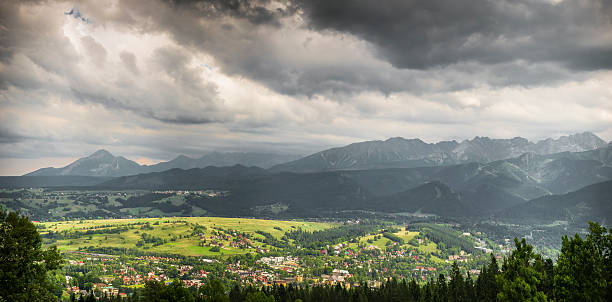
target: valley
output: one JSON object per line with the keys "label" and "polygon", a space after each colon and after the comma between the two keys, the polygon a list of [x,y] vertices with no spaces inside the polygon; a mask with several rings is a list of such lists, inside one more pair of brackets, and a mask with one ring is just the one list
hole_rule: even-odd
{"label": "valley", "polygon": [[[419,140],[392,139],[378,142],[365,142],[329,150],[280,165],[269,164],[276,156],[232,153],[225,155],[218,153],[196,160],[184,157],[152,166],[142,166],[100,150],[63,168],[42,169],[26,175],[0,177],[0,209],[25,215],[34,222],[45,247],[56,247],[66,261],[62,271],[63,300],[71,295],[131,297],[152,281],[168,284],[174,279],[184,287],[196,289],[215,279],[228,288],[233,286],[263,288],[293,285],[357,287],[364,285],[382,290],[387,280],[414,280],[422,285],[457,270],[467,278],[479,278],[482,268],[494,259],[501,262],[513,251],[515,238],[524,239],[542,258],[557,259],[561,252],[563,235],[587,234],[590,220],[605,225],[612,219],[612,148],[586,134],[533,143],[519,139],[501,140],[478,138],[454,144],[445,142],[428,145]],[[312,158],[334,159],[334,163],[322,166]],[[261,160],[265,167],[255,165],[245,166],[251,160]],[[223,164],[201,166],[213,159]],[[449,148],[443,155],[439,148]]]}
{"label": "valley", "polygon": [[457,262],[463,271],[477,277],[481,267],[489,258],[488,252],[501,257],[511,250],[511,243],[495,244],[482,231],[469,232],[455,224],[424,223],[402,224],[393,221],[373,220],[336,220],[332,221],[272,220],[208,217],[164,217],[153,218],[86,220],[36,223],[46,246],[56,245],[67,261],[64,270],[68,279],[69,292],[96,290],[113,291],[127,295],[151,280],[164,281],[179,279],[187,286],[198,286],[208,279],[219,279],[228,285],[235,284],[259,286],[299,283],[315,285],[338,284],[349,286],[365,282],[376,287],[389,278],[414,278],[422,282],[448,271],[452,262]]}

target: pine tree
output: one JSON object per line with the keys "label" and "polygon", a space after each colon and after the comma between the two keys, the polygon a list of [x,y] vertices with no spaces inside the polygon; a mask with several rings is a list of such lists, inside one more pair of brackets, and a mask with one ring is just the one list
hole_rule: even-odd
{"label": "pine tree", "polygon": [[243,301],[245,297],[244,296],[238,284],[236,284],[232,289],[229,294],[229,298],[230,302],[239,302]]}
{"label": "pine tree", "polygon": [[448,290],[446,280],[444,274],[439,274],[437,283],[436,284],[436,288],[435,292],[434,301],[439,302],[447,302],[448,300]]}
{"label": "pine tree", "polygon": [[502,267],[502,271],[496,278],[500,291],[497,296],[498,301],[536,301],[540,302],[547,301],[547,297],[543,292],[538,290],[538,286],[542,281],[543,276],[541,272],[543,265],[542,256],[533,252],[533,247],[527,244],[524,238],[519,242],[515,237],[515,248],[509,258],[505,259]]}
{"label": "pine tree", "polygon": [[591,224],[590,229],[590,233],[584,241],[578,233],[570,240],[566,235],[562,239],[562,246],[561,251],[555,271],[554,282],[554,292],[555,298],[559,301],[608,301],[611,283],[610,276],[609,255],[612,248],[610,234],[606,234],[606,229],[596,224]]}
{"label": "pine tree", "polygon": [[451,279],[449,283],[448,289],[449,293],[448,300],[451,302],[465,302],[465,288],[464,281],[457,263],[458,262],[454,261],[451,267]]}
{"label": "pine tree", "polygon": [[465,293],[465,301],[473,302],[477,301],[475,289],[474,285],[473,280],[470,274],[468,273],[467,277],[464,283]]}

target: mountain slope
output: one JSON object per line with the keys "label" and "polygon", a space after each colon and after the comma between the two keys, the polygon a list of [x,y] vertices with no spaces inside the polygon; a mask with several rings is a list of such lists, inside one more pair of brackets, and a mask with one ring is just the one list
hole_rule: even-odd
{"label": "mountain slope", "polygon": [[363,169],[404,168],[447,165],[475,162],[484,163],[516,157],[528,152],[543,155],[564,152],[576,152],[605,147],[606,142],[589,132],[553,139],[548,139],[534,143],[519,137],[508,139],[492,139],[485,137],[478,137],[458,143],[454,141],[445,141],[437,143],[426,143],[418,139],[391,138],[385,141],[369,141],[352,144],[342,147],[325,150],[297,160],[271,167],[271,171],[288,171],[302,173],[336,170],[359,170]]}
{"label": "mountain slope", "polygon": [[268,153],[253,153],[249,152],[243,153],[223,153],[215,152],[208,154],[196,159],[182,155],[172,160],[152,165],[140,165],[137,163],[120,156],[115,156],[105,150],[99,150],[91,155],[80,159],[62,168],[43,168],[27,174],[24,176],[56,176],[61,175],[111,177],[133,175],[141,173],[146,173],[159,172],[176,168],[181,169],[203,168],[209,166],[232,166],[237,164],[247,166],[257,166],[262,168],[266,168],[276,164],[296,159],[298,157],[291,155],[283,155]]}
{"label": "mountain slope", "polygon": [[380,198],[374,204],[372,208],[381,211],[386,211],[402,213],[431,214],[454,217],[460,216],[465,217],[483,215],[490,215],[502,210],[525,202],[526,200],[514,195],[494,186],[488,185],[482,185],[472,191],[464,191],[458,192],[454,191],[447,185],[438,181],[432,181],[408,190]]}
{"label": "mountain slope", "polygon": [[201,169],[197,168],[188,170],[174,169],[167,171],[116,178],[97,186],[97,188],[113,189],[182,190],[197,190],[210,189],[228,191],[228,195],[214,199],[205,199],[197,200],[197,206],[213,213],[227,215],[253,215],[253,208],[260,206],[266,206],[281,204],[288,207],[286,211],[300,215],[308,214],[316,216],[326,211],[341,209],[348,209],[361,206],[372,197],[368,192],[351,180],[335,173],[298,174],[294,173],[271,173],[266,170],[255,167],[246,167],[237,165],[232,167],[209,167]]}
{"label": "mountain slope", "polygon": [[232,181],[239,182],[250,177],[264,176],[270,173],[265,170],[257,167],[246,167],[239,165],[230,167],[217,167],[211,166],[204,168],[196,168],[185,170],[176,168],[160,172],[155,172],[143,174],[125,176],[113,179],[99,185],[101,187],[116,189],[139,189],[154,190],[177,189],[189,189],[189,190],[214,188],[215,189],[222,189],[226,188],[226,181]]}
{"label": "mountain slope", "polygon": [[223,211],[222,206],[232,204],[232,207],[249,207],[273,204],[278,202],[290,205],[291,209],[301,208],[308,211],[315,209],[353,209],[363,204],[364,209],[397,212],[416,212],[456,216],[489,215],[532,199],[552,194],[564,194],[598,182],[612,179],[612,168],[597,159],[608,153],[612,146],[593,151],[574,153],[567,152],[550,155],[524,154],[518,157],[484,164],[472,163],[448,166],[430,167],[332,171],[309,173],[275,172],[258,168],[241,166],[184,170],[176,169],[160,172],[121,177],[104,183],[104,187],[116,189],[187,189],[191,190],[210,189],[229,190],[231,194],[223,201],[208,205],[208,211],[214,206],[216,212]]}
{"label": "mountain slope", "polygon": [[370,141],[351,144],[344,147],[325,150],[295,161],[274,166],[270,169],[274,171],[311,172],[337,170],[350,170],[401,167],[411,167],[445,165],[454,163],[449,153],[457,144],[455,141],[429,144],[417,139],[392,138],[385,141]]}
{"label": "mountain slope", "polygon": [[566,152],[549,155],[539,155],[532,153],[526,153],[518,157],[487,163],[471,163],[447,166],[367,170],[346,170],[337,172],[353,180],[374,194],[380,196],[388,195],[411,189],[424,183],[434,181],[442,182],[458,192],[469,191],[478,191],[481,186],[489,186],[504,191],[522,199],[527,200],[550,194],[562,194],[579,189],[588,185],[612,179],[612,167],[609,163],[607,155],[612,153],[612,146],[608,146],[596,150],[574,153]]}
{"label": "mountain slope", "polygon": [[576,191],[561,195],[552,195],[541,197],[503,211],[497,216],[500,218],[509,219],[515,221],[533,221],[542,222],[567,221],[573,223],[586,223],[587,220],[597,221],[601,223],[609,223],[612,218],[612,181],[608,181],[600,183],[593,184]]}
{"label": "mountain slope", "polygon": [[249,166],[256,166],[262,168],[268,168],[274,165],[294,160],[299,157],[292,155],[286,155],[270,153],[240,152],[232,152],[226,153],[214,152],[198,158],[192,158],[182,155],[172,160],[148,166],[142,166],[140,170],[141,173],[159,172],[176,168],[182,169],[203,168],[210,166],[217,166],[217,167],[238,165]]}
{"label": "mountain slope", "polygon": [[194,168],[186,170],[176,169],[114,178],[99,185],[95,189],[127,190],[132,189],[157,190],[214,190],[226,192],[216,197],[187,196],[190,205],[217,215],[254,215],[271,212],[280,215],[304,217],[323,216],[348,210],[365,210],[390,213],[418,213],[460,217],[489,216],[522,204],[527,200],[552,194],[563,194],[576,189],[579,185],[604,179],[612,180],[612,173],[606,174],[610,167],[597,159],[605,159],[606,150],[548,155],[525,154],[519,157],[485,164],[473,163],[449,166],[394,169],[335,171],[310,173],[274,172],[260,168],[243,166]]}
{"label": "mountain slope", "polygon": [[115,156],[105,150],[99,150],[89,156],[80,159],[62,168],[43,168],[27,174],[24,176],[57,176],[61,175],[96,176],[115,176],[126,175],[126,173],[136,173],[140,165],[133,161],[127,159],[121,156]]}
{"label": "mountain slope", "polygon": [[393,212],[406,212],[418,214],[433,214],[443,216],[471,216],[473,212],[470,202],[463,200],[461,195],[453,191],[446,185],[440,182],[430,182],[412,189],[381,198],[372,209]]}

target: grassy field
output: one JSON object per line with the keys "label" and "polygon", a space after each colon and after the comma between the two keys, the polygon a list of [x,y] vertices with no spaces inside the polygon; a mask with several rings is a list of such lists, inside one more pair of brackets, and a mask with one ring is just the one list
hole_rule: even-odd
{"label": "grassy field", "polygon": [[[406,249],[415,249],[425,254],[430,255],[432,260],[439,262],[443,262],[445,261],[431,254],[439,252],[436,243],[427,240],[422,244],[413,245],[409,243],[410,240],[419,234],[419,232],[401,230],[401,231],[393,233],[404,240],[404,245],[402,246]],[[391,240],[378,234],[366,236],[360,238],[359,242],[367,246],[371,245],[377,247],[381,250],[385,250],[386,246]],[[358,243],[350,243],[349,246],[356,247]],[[371,243],[369,241],[370,239]]]}
{"label": "grassy field", "polygon": [[[279,241],[287,231],[300,229],[312,232],[338,226],[339,224],[318,222],[273,220],[238,218],[204,217],[164,217],[158,218],[109,219],[47,222],[37,223],[43,237],[52,232],[62,235],[45,239],[45,245],[55,244],[62,251],[75,251],[91,247],[98,248],[122,248],[137,249],[145,252],[176,254],[188,256],[226,256],[256,252],[258,248],[272,250],[276,248],[266,243],[266,237],[258,232],[264,231]],[[436,257],[440,252],[436,243],[422,238],[420,244],[413,240],[420,232],[401,230],[393,233],[404,241],[402,248],[409,250],[415,249],[421,253],[430,256],[434,261],[443,262],[443,259]],[[383,251],[391,244],[391,240],[376,232],[368,236],[359,237],[357,241],[366,246],[372,245]],[[236,246],[242,233],[247,234],[250,242],[244,246]],[[358,242],[347,242],[350,247],[355,248]],[[178,198],[169,202],[182,202]],[[149,236],[150,242],[144,238]],[[94,234],[84,234],[88,231]],[[105,233],[106,230],[115,232]]]}
{"label": "grassy field", "polygon": [[[103,247],[136,248],[152,252],[168,253],[193,256],[228,255],[254,252],[256,247],[271,248],[260,241],[265,237],[254,232],[261,231],[268,232],[278,239],[288,230],[300,228],[307,231],[313,231],[325,229],[335,225],[331,223],[325,223],[298,221],[287,221],[237,218],[203,217],[176,217],[174,218],[149,218],[94,220],[68,221],[39,223],[42,235],[52,232],[83,232],[89,230],[102,230],[120,227],[128,227],[129,229],[118,233],[85,235],[72,239],[61,239],[51,243],[63,251],[74,251],[84,247]],[[192,234],[196,225],[203,226],[198,230],[207,238],[222,233],[231,238],[214,239],[225,246],[218,252],[212,252],[210,246],[199,246],[200,236]],[[238,248],[229,246],[229,242],[237,237],[232,233],[248,233],[254,240],[252,244],[253,248]],[[143,233],[155,237],[164,239],[165,243],[155,246],[151,244],[136,245],[142,238]],[[234,231],[229,233],[221,231],[230,229]]]}

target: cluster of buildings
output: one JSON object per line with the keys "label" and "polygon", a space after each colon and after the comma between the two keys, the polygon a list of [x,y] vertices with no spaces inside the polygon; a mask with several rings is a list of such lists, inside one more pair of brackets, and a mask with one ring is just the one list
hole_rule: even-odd
{"label": "cluster of buildings", "polygon": [[327,275],[325,274],[321,275],[322,283],[325,284],[334,285],[340,283],[342,284],[346,282],[348,278],[352,277],[352,275],[346,270],[334,269],[331,275]]}
{"label": "cluster of buildings", "polygon": [[195,195],[209,197],[213,198],[211,197],[223,196],[227,194],[227,192],[225,191],[211,190],[191,190],[193,191],[185,190],[164,190],[162,191],[154,191],[153,193],[159,194],[172,195]]}
{"label": "cluster of buildings", "polygon": [[466,253],[465,251],[461,250],[459,254],[460,255],[450,255],[448,256],[448,260],[446,260],[446,262],[450,262],[454,261],[461,262],[466,262],[470,259],[471,255],[470,253]]}
{"label": "cluster of buildings", "polygon": [[256,262],[265,264],[274,269],[281,270],[285,271],[289,273],[293,273],[295,271],[299,268],[299,259],[296,257],[286,256],[288,257],[281,256],[277,257],[263,257]]}

